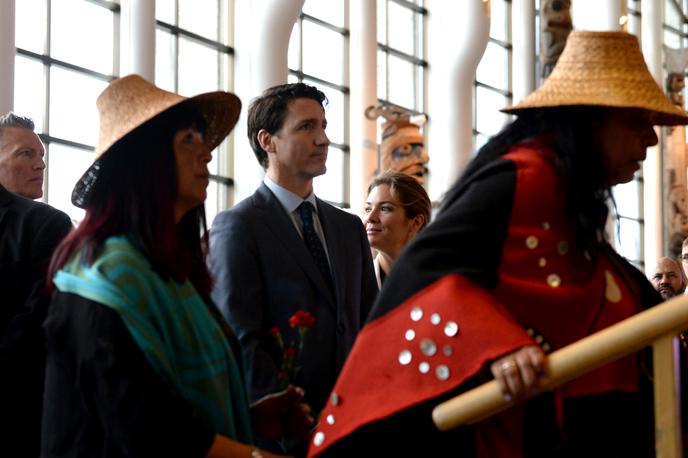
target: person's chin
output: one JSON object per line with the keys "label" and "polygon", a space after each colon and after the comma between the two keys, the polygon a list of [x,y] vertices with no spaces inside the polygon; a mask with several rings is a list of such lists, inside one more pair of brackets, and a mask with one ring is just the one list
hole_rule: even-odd
{"label": "person's chin", "polygon": [[676,296],[677,295],[672,292],[666,291],[662,291],[664,292],[660,292],[661,297],[666,301]]}
{"label": "person's chin", "polygon": [[621,184],[628,183],[634,179],[636,169],[638,168],[634,168],[634,169],[622,172],[617,174],[611,178],[609,185],[613,186]]}
{"label": "person's chin", "polygon": [[37,199],[42,198],[43,194],[42,188],[37,189],[39,190],[33,190],[26,194],[27,197],[31,199]]}
{"label": "person's chin", "polygon": [[313,178],[324,175],[327,171],[327,167],[323,163],[322,166],[316,167],[314,167],[311,171],[310,176]]}
{"label": "person's chin", "polygon": [[200,193],[194,197],[192,201],[189,202],[190,209],[193,209],[198,207],[204,204],[207,198],[207,192],[202,192],[204,193]]}

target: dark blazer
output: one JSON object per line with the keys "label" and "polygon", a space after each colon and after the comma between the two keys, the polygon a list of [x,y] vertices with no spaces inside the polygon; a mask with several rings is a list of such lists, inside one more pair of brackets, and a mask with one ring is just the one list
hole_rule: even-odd
{"label": "dark blazer", "polygon": [[249,392],[252,402],[276,390],[282,353],[269,331],[277,326],[288,344],[298,336],[288,325],[288,320],[296,311],[305,310],[316,316],[316,324],[306,335],[300,370],[294,382],[305,389],[305,399],[317,413],[321,409],[351,348],[357,333],[364,323],[377,291],[369,245],[360,219],[317,199],[318,213],[324,233],[334,281],[334,292],[329,288],[289,216],[273,193],[263,183],[253,195],[216,217],[210,232],[210,266],[215,282],[213,297],[240,340],[244,351]]}
{"label": "dark blazer", "polygon": [[0,375],[0,456],[37,456],[40,436],[41,402],[43,385],[44,341],[41,326],[46,315],[48,300],[45,291],[47,268],[54,249],[72,227],[69,217],[64,213],[46,204],[30,200],[11,193],[0,185]]}

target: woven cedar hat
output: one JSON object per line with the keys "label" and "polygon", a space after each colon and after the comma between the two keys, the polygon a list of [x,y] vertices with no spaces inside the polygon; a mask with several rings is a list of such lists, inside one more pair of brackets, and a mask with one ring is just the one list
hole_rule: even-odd
{"label": "woven cedar hat", "polygon": [[128,75],[114,81],[101,93],[96,102],[100,118],[99,141],[95,151],[96,158],[93,164],[83,175],[76,184],[72,193],[72,202],[76,207],[84,208],[91,190],[97,179],[101,164],[100,159],[111,150],[114,145],[131,133],[139,129],[145,129],[148,122],[172,108],[184,104],[192,104],[204,118],[206,123],[205,141],[211,150],[218,146],[236,124],[240,113],[241,103],[238,97],[231,93],[220,91],[206,93],[188,98],[161,89],[150,83],[138,75]]}
{"label": "woven cedar hat", "polygon": [[651,112],[653,125],[682,125],[688,123],[688,114],[674,105],[662,91],[650,74],[635,36],[624,32],[608,32],[574,31],[569,36],[565,47],[553,71],[541,86],[522,101],[514,106],[503,109],[506,113],[519,114],[528,110],[567,106],[592,106],[642,109]]}

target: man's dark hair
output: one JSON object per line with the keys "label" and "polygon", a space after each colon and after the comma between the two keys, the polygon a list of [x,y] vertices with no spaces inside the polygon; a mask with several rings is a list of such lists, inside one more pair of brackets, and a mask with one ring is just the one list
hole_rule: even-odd
{"label": "man's dark hair", "polygon": [[4,134],[4,129],[9,127],[22,128],[28,129],[34,132],[35,125],[32,119],[30,118],[18,115],[11,111],[6,114],[0,117],[0,137]]}
{"label": "man's dark hair", "polygon": [[263,129],[271,134],[275,134],[282,128],[287,112],[289,102],[295,99],[306,98],[314,100],[326,107],[328,102],[325,94],[315,87],[302,83],[292,83],[273,87],[268,89],[260,96],[252,101],[249,107],[247,122],[247,130],[249,141],[259,163],[266,170],[268,166],[268,159],[267,152],[262,149],[257,138],[259,132]]}

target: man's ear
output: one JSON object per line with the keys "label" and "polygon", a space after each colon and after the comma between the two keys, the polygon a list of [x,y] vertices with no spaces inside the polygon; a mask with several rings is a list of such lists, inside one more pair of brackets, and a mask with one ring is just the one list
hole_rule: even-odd
{"label": "man's ear", "polygon": [[269,153],[275,153],[274,143],[272,139],[273,135],[264,129],[261,129],[257,135],[257,139],[261,148],[265,151]]}

